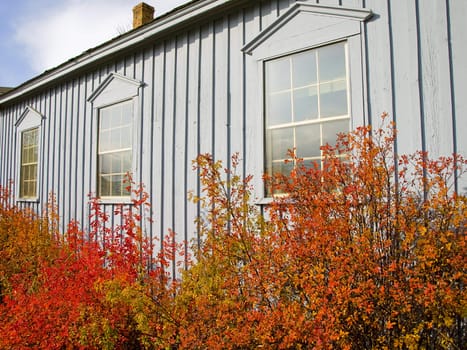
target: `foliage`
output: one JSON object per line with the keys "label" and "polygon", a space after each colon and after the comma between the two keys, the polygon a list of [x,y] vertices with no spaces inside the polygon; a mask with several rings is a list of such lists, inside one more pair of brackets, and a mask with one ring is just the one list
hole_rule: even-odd
{"label": "foliage", "polygon": [[[11,291],[11,285],[10,281],[13,276],[23,271],[27,271],[32,285],[37,277],[38,261],[52,259],[58,254],[53,243],[53,237],[56,233],[53,226],[56,219],[52,214],[50,220],[42,220],[37,214],[30,210],[21,210],[17,207],[10,204],[12,200],[10,197],[11,189],[0,187],[0,279],[0,301],[4,295]],[[51,198],[51,205],[53,205],[53,198]]]}
{"label": "foliage", "polygon": [[181,280],[174,280],[167,271],[184,246],[175,244],[174,233],[168,234],[160,252],[156,253],[140,227],[148,206],[148,196],[142,187],[131,182],[133,203],[129,209],[117,209],[123,224],[111,229],[108,216],[96,198],[91,198],[90,231],[85,233],[77,222],[71,222],[63,235],[59,233],[53,196],[46,214],[41,217],[12,205],[6,189],[0,189],[0,282],[3,291],[0,306],[0,348],[25,349],[243,349],[258,348],[283,349],[409,349],[430,348],[459,349],[467,343],[466,250],[467,199],[452,191],[453,177],[464,173],[467,162],[458,155],[431,160],[422,152],[409,156],[394,155],[395,130],[392,125],[384,130],[362,127],[347,135],[340,135],[337,146],[324,146],[322,163],[307,164],[291,153],[289,159],[297,165],[289,175],[264,176],[270,192],[279,194],[264,208],[264,217],[252,199],[251,175],[243,179],[237,172],[239,158],[235,154],[227,170],[209,155],[200,155],[195,162],[202,186],[202,196],[192,198],[203,210],[197,224],[203,241],[192,248],[196,258],[181,275]]}
{"label": "foliage", "polygon": [[263,347],[268,348],[364,349],[375,348],[437,348],[456,349],[467,343],[467,301],[465,289],[467,200],[450,190],[454,172],[461,174],[467,162],[459,156],[430,160],[426,154],[420,152],[412,156],[397,157],[393,150],[396,133],[392,126],[385,129],[360,128],[348,135],[341,135],[337,147],[323,146],[324,164],[307,165],[292,153],[291,157],[298,165],[289,176],[277,175],[265,178],[267,185],[276,193],[282,193],[267,206],[267,221],[263,220],[250,200],[250,177],[243,180],[235,173],[236,157],[233,158],[233,170],[225,170],[207,154],[197,159],[205,196],[198,198],[206,213],[201,225],[205,240],[197,256],[198,262],[185,274],[178,301],[180,312],[185,313],[180,348],[230,349]]}
{"label": "foliage", "polygon": [[[137,349],[157,345],[163,335],[165,320],[160,305],[173,295],[169,277],[164,271],[171,256],[167,250],[153,259],[152,244],[144,238],[139,224],[147,204],[147,195],[140,186],[133,189],[134,199],[130,210],[119,210],[117,214],[122,215],[122,225],[111,229],[96,197],[91,199],[92,214],[91,231],[86,233],[80,230],[78,223],[71,222],[64,236],[57,235],[47,223],[52,221],[40,219],[9,205],[7,201],[2,201],[1,218],[2,255],[17,257],[1,261],[2,269],[8,272],[5,279],[11,287],[0,306],[0,348],[18,348],[58,349],[69,348],[92,349]],[[52,218],[56,215],[53,209],[50,213]],[[165,244],[170,246],[170,236]],[[37,252],[36,246],[43,248]]]}

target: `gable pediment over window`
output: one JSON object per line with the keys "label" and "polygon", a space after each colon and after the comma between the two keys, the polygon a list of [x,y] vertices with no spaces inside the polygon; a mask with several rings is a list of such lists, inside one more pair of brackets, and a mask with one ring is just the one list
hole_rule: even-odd
{"label": "gable pediment over window", "polygon": [[299,1],[269,26],[262,31],[242,48],[244,52],[251,55],[258,60],[283,54],[285,52],[292,52],[334,41],[354,35],[360,34],[361,30],[361,22],[368,20],[372,15],[371,11],[367,9],[354,9],[337,6],[328,6],[303,2]]}
{"label": "gable pediment over window", "polygon": [[34,108],[27,106],[18,119],[16,120],[15,125],[18,129],[24,130],[27,129],[34,127],[40,126],[44,117],[37,111]]}
{"label": "gable pediment over window", "polygon": [[94,107],[99,107],[111,104],[132,98],[138,95],[139,88],[144,85],[142,82],[124,76],[117,73],[110,73],[94,91],[88,99],[88,101],[92,103]]}

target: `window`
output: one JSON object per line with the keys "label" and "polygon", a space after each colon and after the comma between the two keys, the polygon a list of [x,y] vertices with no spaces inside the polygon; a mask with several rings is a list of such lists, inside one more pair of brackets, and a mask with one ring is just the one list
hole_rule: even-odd
{"label": "window", "polygon": [[88,99],[92,106],[94,114],[98,118],[93,118],[93,131],[95,135],[92,146],[95,157],[91,170],[95,175],[90,186],[95,189],[97,195],[103,202],[126,203],[130,201],[131,193],[127,189],[129,184],[124,182],[127,172],[136,177],[139,166],[137,157],[132,156],[141,133],[140,126],[141,111],[138,109],[139,101],[138,97],[140,88],[145,84],[141,82],[116,73],[110,73],[93,92]]}
{"label": "window", "polygon": [[[302,158],[309,164],[314,160],[321,166],[322,156],[320,145],[336,143],[336,133],[349,131],[354,125],[365,125],[367,121],[366,101],[364,92],[366,79],[365,74],[365,47],[362,34],[365,29],[363,23],[373,16],[372,10],[365,8],[348,8],[344,6],[331,6],[302,1],[298,1],[243,46],[242,50],[258,63],[258,78],[264,98],[263,118],[258,118],[252,132],[257,140],[256,148],[264,148],[264,152],[259,152],[253,161],[255,173],[288,173],[295,164],[284,164],[288,149],[295,148],[298,156]],[[262,185],[261,176],[257,176],[255,187],[261,189],[256,193],[262,203],[268,203],[271,195]]]}
{"label": "window", "polygon": [[295,149],[298,157],[303,158],[306,165],[314,161],[320,162],[322,158],[321,146],[327,143],[335,145],[337,133],[349,131],[350,124],[346,50],[346,42],[340,42],[265,62],[265,103],[266,119],[265,123],[266,163],[266,173],[289,173],[294,164],[284,163],[289,149]]}
{"label": "window", "polygon": [[41,137],[42,123],[45,118],[38,111],[28,105],[15,122],[16,130],[16,140],[17,168],[15,180],[17,185],[16,188],[16,197],[21,201],[36,202],[40,200],[39,195],[41,191],[40,187],[41,183],[40,179],[41,173],[41,154],[42,141]]}
{"label": "window", "polygon": [[39,133],[39,128],[38,127],[21,132],[21,151],[19,191],[20,198],[26,199],[37,198],[38,166]]}
{"label": "window", "polygon": [[126,197],[131,195],[127,188],[128,184],[124,182],[126,174],[132,170],[133,118],[133,103],[131,100],[99,109],[98,134],[98,164],[97,185],[99,197]]}

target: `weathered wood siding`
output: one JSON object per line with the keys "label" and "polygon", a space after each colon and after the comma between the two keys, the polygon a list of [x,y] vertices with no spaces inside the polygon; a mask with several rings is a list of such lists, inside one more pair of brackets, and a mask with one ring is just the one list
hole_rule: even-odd
{"label": "weathered wood siding", "polygon": [[[257,147],[263,132],[260,72],[261,65],[240,50],[244,45],[294,4],[295,0],[271,0],[267,1],[252,1],[247,5],[223,14],[122,56],[116,56],[103,65],[91,67],[87,72],[74,76],[1,107],[0,130],[0,185],[6,185],[10,179],[16,179],[18,168],[15,122],[28,105],[46,117],[41,130],[43,139],[40,196],[38,203],[21,203],[39,210],[43,210],[49,193],[55,193],[63,230],[70,219],[75,219],[87,226],[89,213],[87,194],[96,191],[92,186],[96,172],[95,134],[91,128],[97,117],[87,98],[112,71],[145,83],[139,98],[140,147],[136,151],[140,166],[135,179],[145,184],[151,200],[154,224],[145,223],[149,236],[161,238],[171,229],[176,231],[180,240],[196,238],[196,227],[192,219],[201,213],[199,207],[188,202],[188,190],[198,194],[200,189],[198,176],[192,169],[192,160],[200,153],[209,152],[229,166],[229,155],[238,151],[242,160],[240,171],[244,174],[255,174],[255,186],[260,186],[263,167],[263,150]],[[464,36],[467,2],[463,0],[442,1],[390,0],[320,0],[319,4],[345,6],[371,9],[375,15],[362,25],[362,72],[364,116],[365,123],[377,122],[381,112],[388,112],[398,125],[399,135],[397,147],[399,153],[427,150],[434,156],[456,152],[467,155],[467,66],[467,47]],[[460,192],[467,192],[466,178],[455,184]]]}

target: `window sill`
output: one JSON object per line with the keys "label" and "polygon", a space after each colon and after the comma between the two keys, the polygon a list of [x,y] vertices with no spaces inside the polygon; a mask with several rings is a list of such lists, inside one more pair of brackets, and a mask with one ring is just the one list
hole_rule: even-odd
{"label": "window sill", "polygon": [[39,203],[39,198],[37,197],[33,198],[19,198],[16,200],[17,202],[26,203]]}
{"label": "window sill", "polygon": [[270,197],[263,197],[255,202],[254,204],[260,206],[267,205],[271,204],[274,200],[274,198]]}
{"label": "window sill", "polygon": [[254,204],[260,206],[266,206],[271,204],[275,201],[282,201],[282,203],[293,203],[294,199],[290,198],[289,194],[283,193],[284,194],[279,194],[275,195],[272,197],[264,197],[261,199],[255,202]]}
{"label": "window sill", "polygon": [[283,194],[279,194],[275,195],[272,197],[264,197],[261,199],[255,202],[256,205],[269,205],[275,201],[275,200],[279,200],[290,197],[286,194],[285,193]]}
{"label": "window sill", "polygon": [[100,204],[107,205],[132,205],[133,203],[132,199],[129,197],[103,197],[98,199],[98,203]]}

